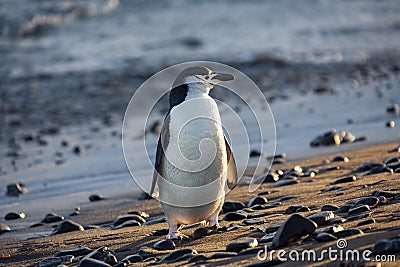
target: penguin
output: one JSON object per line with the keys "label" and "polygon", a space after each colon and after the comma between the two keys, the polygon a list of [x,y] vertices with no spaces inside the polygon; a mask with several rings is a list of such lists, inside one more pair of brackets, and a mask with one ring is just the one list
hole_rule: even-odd
{"label": "penguin", "polygon": [[169,232],[165,239],[182,239],[188,237],[179,232],[180,226],[203,222],[210,228],[215,230],[219,228],[218,217],[223,205],[226,191],[234,188],[238,181],[237,169],[234,157],[222,127],[218,107],[215,101],[209,94],[214,85],[222,81],[229,81],[234,79],[233,75],[215,72],[206,67],[197,66],[184,69],[177,77],[173,84],[169,94],[169,110],[165,118],[158,142],[154,167],[154,173],[149,195],[152,196],[156,183],[159,188],[159,198],[169,226]]}

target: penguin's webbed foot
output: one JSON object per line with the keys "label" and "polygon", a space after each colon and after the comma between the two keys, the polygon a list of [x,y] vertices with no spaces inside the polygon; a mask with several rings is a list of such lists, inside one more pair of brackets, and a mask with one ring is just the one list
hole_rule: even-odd
{"label": "penguin's webbed foot", "polygon": [[189,239],[189,237],[183,234],[178,231],[170,233],[166,236],[166,239],[176,239],[174,240],[178,239],[177,240]]}

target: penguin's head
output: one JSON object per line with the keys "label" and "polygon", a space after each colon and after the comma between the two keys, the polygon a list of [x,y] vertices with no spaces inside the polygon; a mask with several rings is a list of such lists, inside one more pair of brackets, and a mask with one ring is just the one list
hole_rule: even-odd
{"label": "penguin's head", "polygon": [[215,72],[206,67],[201,66],[197,66],[184,69],[178,76],[174,82],[172,88],[170,92],[170,109],[175,106],[183,102],[186,98],[189,93],[194,91],[202,93],[208,94],[215,84],[217,84],[221,81],[229,81],[234,79],[234,75]]}

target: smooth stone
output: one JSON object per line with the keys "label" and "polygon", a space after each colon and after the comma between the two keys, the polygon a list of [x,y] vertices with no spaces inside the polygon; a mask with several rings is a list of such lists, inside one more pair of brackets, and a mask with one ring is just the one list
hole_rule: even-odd
{"label": "smooth stone", "polygon": [[316,237],[315,240],[319,242],[327,242],[335,240],[337,240],[337,237],[333,235],[328,233],[322,232],[323,233],[319,233]]}
{"label": "smooth stone", "polygon": [[116,227],[128,221],[134,220],[135,221],[139,222],[141,224],[145,223],[146,221],[145,219],[138,215],[129,214],[127,215],[121,215],[116,218],[113,223],[114,227]]}
{"label": "smooth stone", "polygon": [[13,184],[8,184],[7,187],[6,195],[11,196],[19,196],[19,195],[27,192],[27,190],[25,186],[23,184],[19,183],[11,183]]}
{"label": "smooth stone", "polygon": [[208,258],[211,259],[215,259],[230,258],[238,255],[237,254],[236,252],[218,252],[213,254]]}
{"label": "smooth stone", "polygon": [[279,153],[281,154],[276,154],[272,156],[268,156],[267,159],[267,160],[280,159],[286,159],[286,155],[287,157],[286,153]]}
{"label": "smooth stone", "polygon": [[148,213],[140,211],[130,211],[126,214],[135,215],[137,215],[145,219],[150,217],[150,215]]}
{"label": "smooth stone", "polygon": [[357,223],[357,227],[366,225],[371,224],[377,223],[375,222],[377,221],[373,218],[369,218],[369,219],[364,220]]}
{"label": "smooth stone", "polygon": [[339,232],[344,230],[343,226],[339,225],[335,225],[330,227],[329,227],[323,230],[322,232],[332,234]]}
{"label": "smooth stone", "polygon": [[21,219],[25,218],[25,214],[23,213],[19,213],[11,212],[5,215],[5,220],[10,220]]}
{"label": "smooth stone", "polygon": [[318,226],[322,226],[330,223],[328,222],[335,217],[334,213],[331,211],[321,211],[307,216],[307,219],[309,219],[315,222]]}
{"label": "smooth stone", "polygon": [[118,261],[115,255],[109,251],[104,258],[104,262],[113,266],[118,263]]}
{"label": "smooth stone", "polygon": [[300,215],[295,213],[290,216],[279,228],[277,231],[272,243],[275,248],[281,247],[293,242],[299,239],[304,236],[314,233],[317,227],[317,224],[310,220]]}
{"label": "smooth stone", "polygon": [[296,184],[297,184],[300,182],[296,179],[282,179],[278,181],[272,186],[275,187],[279,187],[291,185]]}
{"label": "smooth stone", "polygon": [[60,215],[53,213],[48,213],[42,221],[42,222],[47,223],[51,223],[58,222],[64,220],[64,217]]}
{"label": "smooth stone", "polygon": [[338,166],[325,165],[325,166],[320,167],[318,170],[321,172],[331,171],[335,170],[339,170],[341,168]]}
{"label": "smooth stone", "polygon": [[260,224],[265,223],[265,220],[261,219],[260,219],[250,218],[252,219],[247,219],[243,220],[243,224],[248,225]]}
{"label": "smooth stone", "polygon": [[61,265],[63,261],[59,258],[58,257],[54,257],[52,258],[47,258],[41,261],[40,261],[38,266],[41,267],[55,267],[59,265],[60,263]]}
{"label": "smooth stone", "polygon": [[241,202],[237,201],[236,201],[229,200],[224,202],[222,209],[224,213],[240,210],[244,208],[245,208],[245,204]]}
{"label": "smooth stone", "polygon": [[352,208],[348,211],[348,214],[349,216],[365,212],[370,211],[370,207],[367,205],[359,205]]}
{"label": "smooth stone", "polygon": [[168,228],[163,228],[165,229],[160,229],[156,230],[151,234],[154,236],[164,236],[168,234],[169,230]]}
{"label": "smooth stone", "polygon": [[379,202],[379,199],[376,197],[373,196],[369,197],[365,197],[361,199],[354,204],[354,206],[363,205],[367,205],[372,208],[378,206]]}
{"label": "smooth stone", "polygon": [[370,171],[372,168],[377,167],[381,167],[385,166],[381,163],[371,161],[368,161],[364,162],[357,167],[356,172],[363,172]]}
{"label": "smooth stone", "polygon": [[249,248],[242,250],[237,254],[240,255],[253,255],[259,253],[259,251],[262,249],[258,247],[253,247],[255,248]]}
{"label": "smooth stone", "polygon": [[147,225],[148,226],[156,224],[163,223],[167,221],[166,218],[167,217],[163,217],[161,218],[150,220],[149,220],[143,225]]}
{"label": "smooth stone", "polygon": [[256,196],[252,198],[249,202],[247,206],[250,207],[254,206],[255,205],[263,205],[267,203],[268,202],[267,198],[266,198],[262,196]]}
{"label": "smooth stone", "polygon": [[34,224],[29,226],[29,228],[33,228],[42,226],[45,224],[43,223],[36,223]]}
{"label": "smooth stone", "polygon": [[121,229],[127,227],[132,227],[141,226],[141,223],[135,220],[130,220],[126,221],[119,225],[115,227],[112,228],[114,229]]}
{"label": "smooth stone", "polygon": [[295,211],[303,206],[301,205],[292,205],[288,207],[285,211],[286,214],[291,214],[297,212]]}
{"label": "smooth stone", "polygon": [[66,249],[62,249],[56,252],[55,255],[57,257],[65,256],[68,255],[72,255],[76,257],[86,255],[92,252],[93,250],[87,247],[82,246],[79,246],[75,247]]}
{"label": "smooth stone", "polygon": [[142,256],[138,254],[133,254],[135,255],[129,255],[125,257],[125,258],[120,261],[123,262],[127,264],[129,264],[139,262],[143,260],[143,257]]}
{"label": "smooth stone", "polygon": [[189,257],[188,263],[195,263],[204,262],[208,260],[208,257],[206,255],[202,254],[197,254],[199,255],[195,255],[190,258]]}
{"label": "smooth stone", "polygon": [[335,181],[331,183],[332,185],[346,183],[353,182],[357,180],[357,177],[353,175],[354,176],[348,176],[336,179]]}
{"label": "smooth stone", "polygon": [[72,255],[67,255],[65,256],[59,257],[62,261],[63,262],[68,263],[72,263],[75,259],[76,258]]}
{"label": "smooth stone", "polygon": [[392,249],[392,242],[388,240],[384,239],[377,241],[373,246],[372,251],[376,254],[386,254],[391,252],[395,252]]}
{"label": "smooth stone", "polygon": [[79,155],[83,154],[86,150],[87,149],[83,146],[81,145],[78,145],[74,146],[72,150],[75,154]]}
{"label": "smooth stone", "polygon": [[68,220],[66,220],[58,224],[51,234],[54,235],[75,231],[84,231],[84,230],[83,226],[75,222]]}
{"label": "smooth stone", "polygon": [[246,266],[248,267],[264,267],[275,266],[283,263],[286,261],[282,261],[278,259],[273,259],[271,260],[263,261],[255,263],[253,263]]}
{"label": "smooth stone", "polygon": [[174,262],[180,259],[184,256],[186,255],[190,255],[190,256],[198,254],[196,250],[188,248],[183,248],[185,249],[180,249],[169,253],[163,257],[160,261],[160,263],[163,263]]}
{"label": "smooth stone", "polygon": [[282,202],[292,199],[296,198],[292,196],[283,196],[279,198],[278,201],[278,202]]}
{"label": "smooth stone", "polygon": [[356,228],[348,228],[350,229],[345,229],[341,231],[332,234],[334,235],[338,238],[343,238],[354,235],[363,234],[364,234],[360,229]]}
{"label": "smooth stone", "polygon": [[269,233],[265,235],[262,237],[261,238],[259,241],[259,243],[267,243],[273,241],[273,240],[275,236],[276,232],[272,232],[274,233]]}
{"label": "smooth stone", "polygon": [[392,163],[396,163],[400,161],[400,158],[397,156],[393,156],[388,158],[384,161],[385,166],[386,165]]}
{"label": "smooth stone", "polygon": [[172,250],[176,248],[176,246],[174,242],[168,239],[167,240],[163,240],[156,242],[153,246],[154,249],[159,250]]}
{"label": "smooth stone", "polygon": [[213,232],[212,229],[208,228],[200,227],[202,228],[198,228],[194,231],[193,236],[195,238],[201,238],[209,235]]}
{"label": "smooth stone", "polygon": [[241,251],[242,250],[249,248],[253,248],[257,246],[258,246],[258,242],[256,238],[246,237],[242,237],[227,245],[226,247],[226,251],[231,252],[235,252],[237,253]]}
{"label": "smooth stone", "polygon": [[372,196],[378,197],[382,196],[388,198],[396,197],[398,194],[397,192],[389,191],[388,191],[377,190],[372,193]]}
{"label": "smooth stone", "polygon": [[333,185],[321,191],[321,193],[331,192],[333,191],[337,191],[343,188],[335,185]]}
{"label": "smooth stone", "polygon": [[339,207],[335,205],[331,204],[326,204],[321,207],[321,211],[335,211],[339,209]]}
{"label": "smooth stone", "polygon": [[237,212],[230,212],[226,214],[225,215],[223,218],[224,221],[235,221],[242,220],[247,218],[247,214],[243,212],[235,211]]}
{"label": "smooth stone", "polygon": [[330,161],[333,162],[349,162],[349,158],[345,156],[341,155],[339,155],[335,157]]}
{"label": "smooth stone", "polygon": [[385,166],[377,166],[379,167],[375,167],[371,169],[371,170],[364,174],[364,176],[376,174],[383,173],[389,173],[393,174],[393,170],[392,169]]}
{"label": "smooth stone", "polygon": [[280,178],[279,174],[278,174],[274,172],[270,171],[267,175],[266,173],[265,179],[264,177],[263,183],[272,183],[277,182]]}
{"label": "smooth stone", "polygon": [[112,267],[125,267],[128,265],[124,262],[118,262],[117,264]]}
{"label": "smooth stone", "polygon": [[338,209],[334,211],[334,214],[342,214],[346,213],[347,214],[349,210],[353,207],[353,204],[346,204],[342,206]]}
{"label": "smooth stone", "polygon": [[99,260],[103,260],[106,256],[109,251],[108,247],[104,246],[101,246],[84,257],[87,258],[95,259]]}
{"label": "smooth stone", "polygon": [[105,199],[102,195],[98,194],[92,194],[94,195],[90,195],[89,198],[90,202],[94,202],[103,200]]}
{"label": "smooth stone", "polygon": [[284,221],[274,221],[276,222],[271,222],[267,228],[265,230],[266,233],[272,233],[277,231],[284,223]]}
{"label": "smooth stone", "polygon": [[110,267],[112,266],[102,261],[90,258],[85,258],[79,263],[79,267]]}
{"label": "smooth stone", "polygon": [[304,206],[303,206],[299,208],[295,211],[298,212],[304,212],[312,210],[308,207]]}
{"label": "smooth stone", "polygon": [[159,251],[156,250],[147,246],[143,246],[139,248],[138,253],[140,255],[143,257],[147,257],[146,258],[154,255],[159,254]]}

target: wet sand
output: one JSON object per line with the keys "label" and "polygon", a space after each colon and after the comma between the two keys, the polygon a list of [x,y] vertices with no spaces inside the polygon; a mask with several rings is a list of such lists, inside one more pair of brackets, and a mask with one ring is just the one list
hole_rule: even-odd
{"label": "wet sand", "polygon": [[[285,210],[292,205],[302,205],[310,207],[311,211],[299,212],[303,216],[319,211],[322,205],[329,204],[341,206],[350,200],[370,196],[376,190],[394,191],[400,193],[399,173],[381,173],[365,176],[357,175],[358,179],[354,182],[337,185],[347,189],[343,190],[320,193],[324,189],[328,188],[334,180],[352,173],[362,163],[369,160],[381,162],[392,156],[399,156],[399,152],[389,152],[399,143],[389,143],[355,150],[345,151],[340,154],[349,157],[349,162],[328,162],[337,154],[312,158],[296,162],[274,165],[272,169],[286,170],[298,165],[302,167],[311,167],[315,168],[327,165],[340,166],[338,170],[322,172],[312,178],[308,177],[297,178],[301,183],[280,187],[273,187],[274,183],[265,183],[255,192],[249,193],[247,184],[239,186],[226,196],[226,200],[235,200],[246,203],[257,194],[264,193],[270,204],[285,196],[295,197],[284,201],[275,207],[267,209],[254,211],[247,210],[249,214],[261,211],[266,211],[265,216],[258,217],[266,222],[256,225],[243,225],[242,220],[232,222],[220,221],[222,227],[234,223],[239,225],[238,229],[227,231],[222,231],[197,239],[192,237],[196,227],[182,231],[191,238],[181,241],[175,241],[177,249],[190,248],[208,257],[218,252],[224,252],[228,244],[240,237],[252,237],[259,239],[265,235],[256,228],[262,226],[268,227],[270,223],[287,219],[291,215],[285,214]],[[153,236],[155,231],[167,228],[167,223],[123,228],[118,230],[111,230],[110,225],[117,216],[125,214],[129,211],[143,211],[150,214],[149,220],[164,217],[158,201],[154,200],[135,201],[128,196],[111,199],[96,202],[89,202],[81,207],[80,215],[72,217],[67,216],[73,211],[74,207],[59,214],[65,217],[83,225],[87,224],[99,226],[98,228],[32,239],[26,239],[13,236],[11,232],[0,235],[2,256],[9,254],[10,258],[0,260],[2,266],[32,266],[39,263],[41,259],[53,256],[58,250],[82,245],[94,249],[105,246],[111,249],[119,261],[126,256],[138,253],[139,249],[144,246],[152,247],[155,242],[162,240],[165,236]],[[356,227],[365,233],[344,238],[348,243],[347,249],[371,249],[374,243],[381,239],[388,239],[400,235],[400,202],[396,200],[374,208],[369,216],[375,219],[377,223],[357,227],[358,223],[366,218],[339,223],[346,229]],[[218,266],[222,265],[241,266],[259,262],[256,255],[257,251],[253,251],[246,255],[231,256],[223,259],[208,259],[203,262],[210,266]],[[301,241],[282,247],[286,250],[297,249],[314,249],[318,252],[330,246],[336,249],[336,241],[324,242],[318,242],[311,238],[302,237]],[[326,265],[333,266],[338,266],[341,262],[333,262],[326,258],[323,262],[285,262],[279,266],[310,264],[314,266]],[[36,228],[16,230],[26,233],[49,233],[57,223],[51,223]],[[151,256],[158,260],[171,251],[154,251]],[[170,265],[180,266],[187,264],[187,259]],[[142,267],[150,262],[140,262],[134,264]],[[396,263],[387,263],[382,266],[396,266]],[[400,254],[398,251],[395,255],[399,261]],[[329,227],[320,226],[316,231]],[[69,266],[77,266],[78,263],[70,263]],[[265,244],[259,244],[259,249],[263,248]],[[225,214],[220,214],[221,220]]]}

